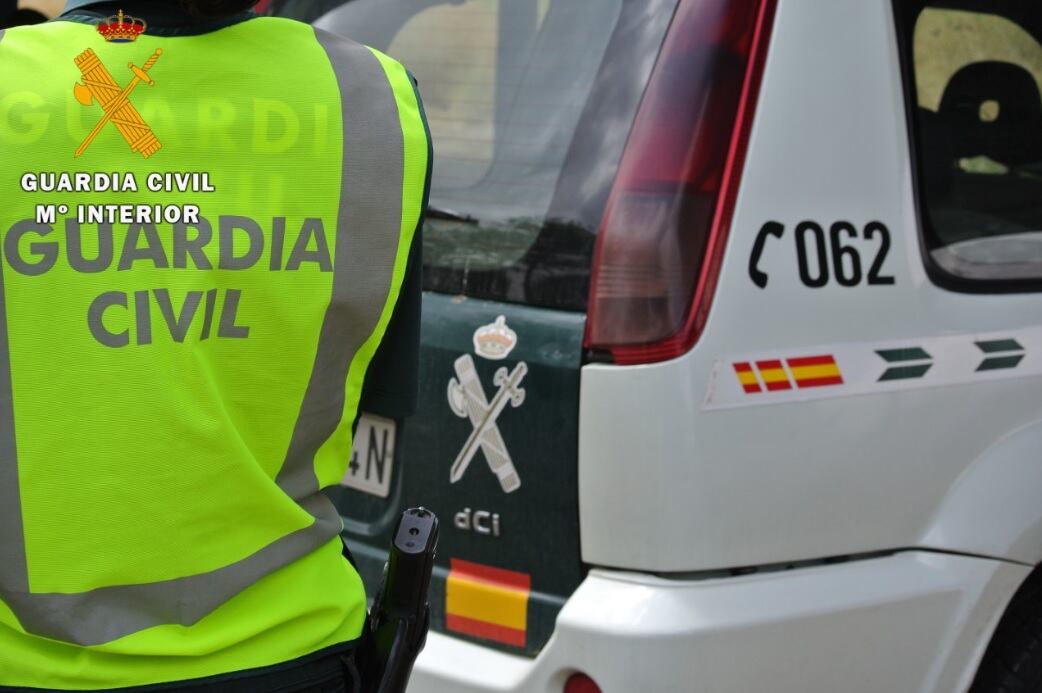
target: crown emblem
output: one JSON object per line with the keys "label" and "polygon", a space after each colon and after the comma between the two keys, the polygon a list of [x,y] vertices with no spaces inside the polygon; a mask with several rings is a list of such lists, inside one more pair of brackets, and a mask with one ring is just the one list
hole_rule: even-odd
{"label": "crown emblem", "polygon": [[118,14],[107,18],[97,26],[97,30],[106,41],[116,43],[124,43],[136,41],[139,36],[147,29],[147,24],[144,20],[124,15],[123,11],[119,10]]}
{"label": "crown emblem", "polygon": [[517,341],[517,334],[505,324],[505,317],[501,315],[497,317],[494,323],[483,326],[476,330],[473,337],[475,352],[482,357],[492,360],[501,360],[506,358],[516,345]]}

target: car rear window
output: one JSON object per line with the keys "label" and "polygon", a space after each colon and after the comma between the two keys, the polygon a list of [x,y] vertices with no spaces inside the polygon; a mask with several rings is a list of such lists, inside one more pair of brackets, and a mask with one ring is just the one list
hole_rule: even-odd
{"label": "car rear window", "polygon": [[993,0],[898,3],[900,33],[913,110],[913,142],[917,157],[920,203],[927,258],[934,275],[953,282],[953,287],[969,290],[1041,288],[1042,273],[1042,14],[1037,3]]}
{"label": "car rear window", "polygon": [[288,1],[276,4],[276,11],[372,46],[401,61],[419,82],[434,142],[435,154],[431,195],[432,215],[424,229],[424,284],[429,290],[574,310],[585,309],[594,239],[603,204],[643,89],[676,0],[355,0],[347,2]]}

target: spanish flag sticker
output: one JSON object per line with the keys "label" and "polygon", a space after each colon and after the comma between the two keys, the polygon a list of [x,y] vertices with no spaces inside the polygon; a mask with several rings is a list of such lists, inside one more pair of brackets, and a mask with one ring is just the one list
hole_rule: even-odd
{"label": "spanish flag sticker", "polygon": [[752,367],[748,362],[738,362],[733,364],[734,369],[742,387],[745,393],[749,394],[762,392],[762,390],[757,380],[757,376]]}
{"label": "spanish flag sticker", "polygon": [[449,575],[446,584],[446,626],[448,630],[471,636],[523,648],[526,644],[528,600],[531,590],[531,578],[527,574],[451,558]]}
{"label": "spanish flag sticker", "polygon": [[747,361],[733,362],[732,367],[745,394],[754,394],[763,392],[756,375],[757,370],[767,391],[772,392],[793,390],[793,379],[797,387],[802,389],[844,384],[842,374],[833,354],[794,358],[783,359],[755,360],[755,368]]}
{"label": "spanish flag sticker", "polygon": [[830,355],[821,355],[816,356],[786,359],[797,385],[801,388],[818,387],[843,384],[843,377],[834,357]]}

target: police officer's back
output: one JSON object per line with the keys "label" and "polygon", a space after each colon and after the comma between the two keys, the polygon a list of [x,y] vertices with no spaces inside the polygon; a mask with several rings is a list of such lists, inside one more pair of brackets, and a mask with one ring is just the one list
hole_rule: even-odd
{"label": "police officer's back", "polygon": [[342,556],[340,515],[319,490],[340,480],[350,455],[352,426],[374,357],[394,369],[381,344],[389,331],[416,338],[400,313],[418,300],[414,247],[429,171],[429,140],[412,80],[398,63],[367,48],[292,21],[228,12],[208,21],[188,18],[175,2],[77,3],[58,21],[0,32],[0,142],[0,226],[3,254],[0,306],[0,686],[52,689],[100,689],[201,679],[221,690],[325,690],[336,690],[366,614],[360,577]]}

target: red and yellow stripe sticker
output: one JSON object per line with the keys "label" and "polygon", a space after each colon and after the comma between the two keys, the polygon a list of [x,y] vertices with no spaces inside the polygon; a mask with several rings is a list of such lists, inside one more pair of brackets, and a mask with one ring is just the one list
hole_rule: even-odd
{"label": "red and yellow stripe sticker", "polygon": [[787,363],[797,386],[801,388],[818,387],[843,384],[843,377],[833,355],[816,356],[787,359]]}
{"label": "red and yellow stripe sticker", "polygon": [[787,374],[780,360],[765,360],[756,362],[757,367],[768,391],[773,391],[788,390],[792,387]]}
{"label": "red and yellow stripe sticker", "polygon": [[448,630],[517,647],[524,647],[526,643],[528,602],[531,589],[531,578],[528,574],[451,558],[449,575],[446,584],[446,626]]}
{"label": "red and yellow stripe sticker", "polygon": [[749,362],[739,362],[732,364],[741,385],[744,391],[748,394],[761,392],[761,388],[757,379],[756,374]]}
{"label": "red and yellow stripe sticker", "polygon": [[843,376],[833,355],[826,354],[803,357],[758,360],[754,362],[742,361],[731,363],[743,391],[747,394],[792,390],[794,387],[802,389],[844,384]]}

